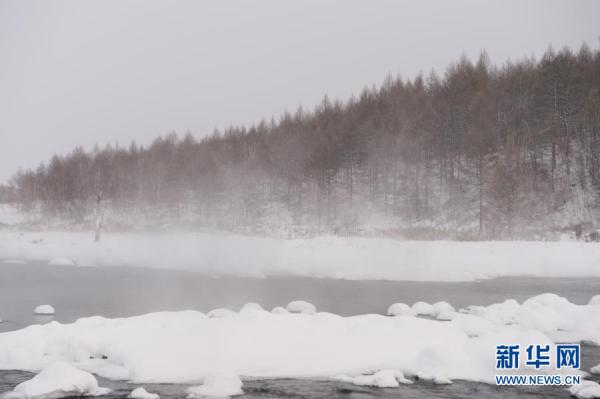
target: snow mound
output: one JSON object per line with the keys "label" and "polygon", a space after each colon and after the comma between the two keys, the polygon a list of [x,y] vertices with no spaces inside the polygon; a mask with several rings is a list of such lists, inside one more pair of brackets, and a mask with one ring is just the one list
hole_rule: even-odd
{"label": "snow mound", "polygon": [[589,304],[591,306],[600,306],[600,295],[595,295],[590,299]]}
{"label": "snow mound", "polygon": [[371,375],[361,375],[354,377],[343,376],[336,378],[342,381],[349,382],[361,386],[372,386],[382,388],[393,388],[397,387],[401,384],[410,384],[414,382],[405,378],[403,373],[399,370],[387,369],[383,369]]}
{"label": "snow mound", "polygon": [[128,395],[128,398],[135,399],[158,399],[160,398],[158,394],[147,392],[143,387],[139,387],[135,389]]}
{"label": "snow mound", "polygon": [[242,306],[240,310],[240,313],[251,312],[261,311],[264,310],[260,304],[253,302],[249,302]]}
{"label": "snow mound", "polygon": [[217,308],[207,313],[208,318],[218,318],[230,316],[236,314],[235,312],[229,309],[223,308]]}
{"label": "snow mound", "polygon": [[420,301],[415,303],[414,303],[412,307],[412,310],[415,315],[422,315],[433,316],[434,314],[434,308],[431,304],[424,302]]}
{"label": "snow mound", "polygon": [[443,301],[441,301],[433,304],[433,309],[434,315],[438,316],[439,315],[444,313],[448,313],[455,312],[455,308],[447,302]]}
{"label": "snow mound", "polygon": [[600,386],[597,382],[587,380],[583,380],[580,384],[571,386],[568,391],[574,396],[578,398],[583,399],[600,398]]}
{"label": "snow mound", "polygon": [[276,314],[288,314],[289,312],[288,310],[280,306],[277,306],[271,310],[271,313]]}
{"label": "snow mound", "polygon": [[111,391],[106,388],[100,388],[95,377],[90,373],[76,368],[67,363],[61,362],[55,362],[45,367],[41,372],[31,379],[16,386],[13,391],[6,394],[5,398],[10,399],[54,399],[75,396],[98,396],[106,394]]}
{"label": "snow mound", "polygon": [[593,374],[600,374],[600,364],[599,364],[595,366],[590,369],[590,372]]}
{"label": "snow mound", "polygon": [[55,310],[51,305],[47,304],[37,306],[34,310],[34,314],[39,315],[51,315],[55,314]]}
{"label": "snow mound", "polygon": [[291,301],[286,307],[287,310],[291,313],[314,314],[316,313],[316,307],[312,304],[308,302],[301,300],[294,300],[296,301]]}
{"label": "snow mound", "polygon": [[194,386],[187,389],[188,398],[219,397],[228,397],[243,394],[242,387],[243,384],[238,375],[230,371],[215,371],[206,376],[202,385],[198,386]]}
{"label": "snow mound", "polygon": [[388,317],[389,316],[414,315],[414,312],[412,308],[406,304],[402,303],[394,303],[388,308],[387,313]]}
{"label": "snow mound", "polygon": [[58,257],[51,259],[48,263],[48,265],[53,266],[74,266],[75,262],[70,259],[62,257]]}

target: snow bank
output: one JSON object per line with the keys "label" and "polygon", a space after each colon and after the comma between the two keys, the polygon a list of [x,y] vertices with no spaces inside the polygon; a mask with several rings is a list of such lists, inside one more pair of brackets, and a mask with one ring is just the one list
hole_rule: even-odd
{"label": "snow bank", "polygon": [[106,394],[111,391],[106,388],[100,388],[95,377],[88,372],[80,370],[67,363],[61,362],[57,362],[47,365],[41,372],[31,379],[16,386],[13,391],[6,394],[5,398],[10,399],[52,399],[75,396],[98,396]]}
{"label": "snow bank", "polygon": [[158,399],[160,398],[158,394],[147,392],[143,387],[139,387],[135,389],[128,395],[128,398],[135,399]]}
{"label": "snow bank", "polygon": [[47,262],[56,258],[64,258],[80,266],[95,265],[99,266],[124,265],[159,268],[186,269],[205,273],[260,277],[275,275],[309,276],[327,278],[431,281],[469,281],[500,276],[600,277],[600,268],[596,266],[600,255],[600,245],[593,243],[571,242],[434,242],[399,241],[390,239],[325,237],[292,240],[219,234],[193,233],[148,234],[138,233],[106,233],[101,242],[95,244],[91,233],[64,232],[17,233],[10,231],[0,231],[0,259],[21,259]]}
{"label": "snow bank", "polygon": [[39,315],[53,315],[55,314],[55,310],[51,305],[47,304],[37,306],[34,310],[34,314]]}
{"label": "snow bank", "polygon": [[[273,313],[255,308],[235,313],[229,310],[224,317],[211,317],[196,311],[162,312],[127,318],[113,319],[94,317],[81,319],[71,324],[49,323],[0,334],[0,369],[16,369],[36,371],[55,361],[71,362],[80,368],[108,378],[126,379],[136,382],[155,382],[176,383],[205,381],[203,388],[194,389],[190,394],[197,394],[218,383],[214,370],[224,370],[247,378],[292,377],[304,378],[367,375],[358,382],[389,380],[390,372],[372,374],[381,370],[398,370],[409,378],[414,376],[440,383],[458,379],[493,383],[495,373],[495,346],[501,343],[511,343],[523,345],[587,341],[600,345],[600,305],[576,305],[554,294],[543,294],[523,302],[509,301],[484,307],[473,306],[462,310],[449,322],[410,316],[391,317],[373,314],[345,317],[329,313]],[[547,368],[541,371],[551,373],[573,373],[570,369]],[[520,371],[526,372],[531,369],[522,364]],[[393,374],[401,382],[400,374]]]}
{"label": "snow bank", "polygon": [[202,385],[188,388],[187,392],[189,398],[218,397],[228,397],[243,394],[242,387],[243,384],[238,375],[230,371],[215,371],[206,376]]}

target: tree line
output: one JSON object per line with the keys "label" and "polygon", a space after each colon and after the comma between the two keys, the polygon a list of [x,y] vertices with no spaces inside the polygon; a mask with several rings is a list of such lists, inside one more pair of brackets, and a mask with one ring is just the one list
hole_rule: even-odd
{"label": "tree line", "polygon": [[258,233],[311,234],[395,234],[415,238],[444,238],[471,239],[544,237],[578,224],[598,224],[600,204],[600,52],[583,45],[578,51],[548,49],[540,59],[528,58],[493,66],[484,51],[475,63],[464,57],[449,65],[442,77],[433,72],[410,79],[388,76],[379,87],[371,87],[344,102],[326,97],[314,110],[294,112],[249,126],[231,127],[197,140],[190,132],[180,136],[174,133],[157,138],[151,145],[108,145],[87,151],[79,147],[67,155],[57,155],[34,170],[19,171],[1,193],[26,211],[82,223],[90,220],[98,192],[106,199],[106,223],[132,225],[164,223]]}

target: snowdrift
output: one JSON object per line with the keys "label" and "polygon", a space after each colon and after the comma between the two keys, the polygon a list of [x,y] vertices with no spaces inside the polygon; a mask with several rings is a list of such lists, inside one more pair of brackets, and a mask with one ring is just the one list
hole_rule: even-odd
{"label": "snowdrift", "polygon": [[[329,313],[272,313],[254,306],[212,318],[195,311],[163,312],[118,319],[95,317],[83,318],[71,324],[49,323],[0,334],[0,369],[15,369],[37,371],[54,362],[61,361],[104,377],[143,383],[159,382],[174,383],[209,381],[216,375],[238,375],[242,378],[286,377],[342,379],[366,385],[385,386],[408,382],[415,376],[445,384],[457,379],[493,383],[496,372],[495,351],[498,344],[544,345],[556,342],[588,342],[600,344],[600,305],[597,297],[587,305],[576,305],[554,294],[544,294],[530,299],[520,304],[513,300],[484,307],[471,307],[458,312],[449,310],[443,313],[450,322],[404,314],[392,317],[372,314],[344,317]],[[578,373],[570,369],[531,369],[522,364],[519,373]],[[240,387],[233,376],[226,385],[236,392]],[[209,384],[189,394],[197,394],[214,386]]]}
{"label": "snowdrift", "polygon": [[501,276],[588,277],[600,277],[600,245],[592,243],[570,242],[449,242],[399,241],[390,239],[326,237],[288,240],[271,238],[218,234],[194,233],[147,234],[139,233],[106,233],[101,243],[94,243],[92,234],[69,232],[19,233],[4,230],[0,235],[0,259],[30,260],[61,265],[96,266],[132,266],[190,270],[204,273],[256,277],[275,275],[306,276],[322,278],[433,281],[470,281]]}

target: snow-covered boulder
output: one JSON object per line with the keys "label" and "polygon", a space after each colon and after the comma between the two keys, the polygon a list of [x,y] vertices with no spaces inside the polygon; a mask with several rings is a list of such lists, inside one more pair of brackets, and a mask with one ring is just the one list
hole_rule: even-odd
{"label": "snow-covered boulder", "polygon": [[312,304],[308,302],[301,300],[297,300],[290,302],[286,307],[287,310],[292,313],[315,314],[316,312],[316,307]]}
{"label": "snow-covered boulder", "polygon": [[158,394],[147,392],[143,387],[139,387],[135,389],[128,395],[128,398],[135,399],[158,399],[160,398]]}
{"label": "snow-covered boulder", "polygon": [[434,313],[436,316],[440,314],[445,313],[455,312],[455,308],[447,302],[443,301],[442,301],[432,304]]}
{"label": "snow-covered boulder", "polygon": [[251,312],[262,311],[263,309],[261,305],[257,303],[253,302],[248,302],[250,303],[247,303],[240,308],[240,313],[246,313]]}
{"label": "snow-covered boulder", "polygon": [[48,265],[53,266],[74,266],[75,262],[70,259],[63,257],[58,257],[51,259],[48,263]]}
{"label": "snow-covered boulder", "polygon": [[206,376],[202,385],[198,386],[194,386],[187,389],[188,397],[189,398],[220,397],[225,397],[239,395],[243,394],[242,388],[243,384],[238,375],[230,371],[215,371]]}
{"label": "snow-covered boulder", "polygon": [[218,309],[214,309],[207,313],[208,318],[217,318],[229,316],[236,314],[235,312],[229,309],[223,308],[216,308]]}
{"label": "snow-covered boulder", "polygon": [[600,374],[600,364],[599,364],[595,366],[590,369],[590,372],[593,374]]}
{"label": "snow-covered boulder", "polygon": [[388,308],[387,313],[388,317],[389,316],[414,315],[414,312],[412,308],[406,304],[402,303],[394,303]]}
{"label": "snow-covered boulder", "polygon": [[592,306],[600,306],[600,295],[594,295],[590,300],[588,304]]}
{"label": "snow-covered boulder", "polygon": [[401,384],[410,384],[413,382],[405,378],[403,374],[400,370],[386,369],[382,369],[371,375],[361,375],[354,377],[341,377],[340,380],[350,382],[356,385],[363,386],[372,386],[382,388],[392,388],[397,387]]}
{"label": "snow-covered boulder", "polygon": [[430,316],[434,315],[434,309],[432,305],[428,303],[420,301],[415,303],[414,303],[412,307],[413,313],[416,315],[426,315]]}
{"label": "snow-covered boulder", "polygon": [[574,385],[569,388],[569,392],[574,396],[578,398],[583,399],[600,398],[600,386],[597,382],[587,380],[583,380],[580,384]]}
{"label": "snow-covered boulder", "polygon": [[16,386],[13,391],[6,394],[5,398],[10,399],[53,399],[76,396],[99,396],[109,393],[110,389],[99,387],[96,378],[90,373],[76,368],[67,363],[61,362],[56,362],[47,366],[38,374],[31,379]]}
{"label": "snow-covered boulder", "polygon": [[55,314],[55,310],[51,305],[47,304],[37,306],[34,310],[34,314],[39,315],[53,315]]}
{"label": "snow-covered boulder", "polygon": [[277,306],[271,310],[271,313],[276,314],[288,314],[289,312],[288,310],[280,306]]}

